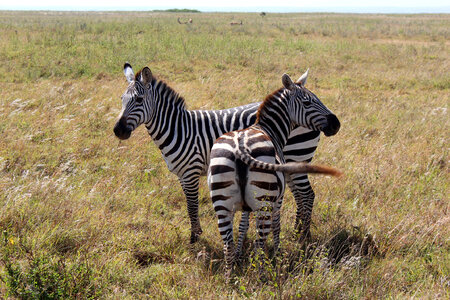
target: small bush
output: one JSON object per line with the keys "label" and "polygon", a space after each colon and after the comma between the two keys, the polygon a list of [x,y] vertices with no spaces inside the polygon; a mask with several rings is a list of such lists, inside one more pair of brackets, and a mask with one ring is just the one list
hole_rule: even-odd
{"label": "small bush", "polygon": [[6,287],[6,297],[17,297],[23,299],[67,299],[76,298],[91,299],[96,298],[100,295],[100,291],[96,286],[96,282],[91,269],[88,264],[83,261],[67,262],[64,258],[52,257],[48,255],[42,254],[35,255],[31,250],[4,232],[1,250],[1,263],[4,267],[4,271],[0,278]]}

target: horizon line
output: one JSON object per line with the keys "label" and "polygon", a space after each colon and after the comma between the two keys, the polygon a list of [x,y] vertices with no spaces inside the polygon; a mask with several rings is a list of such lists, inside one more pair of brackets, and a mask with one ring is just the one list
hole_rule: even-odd
{"label": "horizon line", "polygon": [[0,6],[0,11],[32,11],[77,12],[140,12],[163,11],[171,9],[183,9],[198,10],[199,12],[210,13],[218,12],[225,13],[259,13],[263,11],[270,13],[340,13],[379,14],[446,14],[450,13],[450,6],[413,6],[409,7],[387,6],[383,6],[335,7],[282,7],[239,7],[235,8],[227,7],[189,7],[185,8],[165,7],[129,7],[115,6],[111,7],[93,6],[85,6],[81,7],[71,6],[33,6],[23,7],[10,5],[5,7]]}

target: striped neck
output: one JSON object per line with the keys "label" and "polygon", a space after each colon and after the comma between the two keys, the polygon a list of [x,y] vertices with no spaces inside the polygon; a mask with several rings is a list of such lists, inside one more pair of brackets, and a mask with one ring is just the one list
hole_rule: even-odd
{"label": "striped neck", "polygon": [[282,155],[282,150],[286,144],[289,135],[291,131],[291,124],[287,104],[286,105],[287,90],[283,88],[269,95],[261,105],[258,111],[256,125],[260,127],[265,132],[266,132],[271,139],[279,155]]}
{"label": "striped neck", "polygon": [[151,86],[149,90],[151,102],[150,115],[149,122],[145,124],[149,134],[158,146],[161,149],[174,138],[173,134],[169,135],[168,133],[176,131],[170,128],[174,126],[179,129],[183,122],[183,116],[185,116],[186,111],[184,98],[181,96],[164,82],[156,79],[152,79]]}

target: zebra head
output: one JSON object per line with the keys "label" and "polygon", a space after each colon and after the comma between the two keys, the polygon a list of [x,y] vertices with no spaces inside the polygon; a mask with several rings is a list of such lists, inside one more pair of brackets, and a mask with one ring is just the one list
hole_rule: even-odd
{"label": "zebra head", "polygon": [[147,67],[144,68],[135,75],[130,64],[125,62],[124,69],[124,73],[129,85],[122,97],[122,110],[119,116],[119,118],[114,127],[114,133],[118,138],[123,140],[129,138],[133,130],[134,130],[141,124],[147,122],[150,117],[149,109],[150,105],[150,98],[152,87],[151,83],[153,78],[151,70]]}
{"label": "zebra head", "polygon": [[340,130],[340,123],[337,117],[320,101],[318,97],[306,88],[305,85],[308,75],[309,68],[298,80],[295,84],[287,74],[282,75],[282,82],[285,88],[289,90],[288,102],[288,106],[291,122],[295,125],[302,126],[312,130],[321,131],[327,136],[335,135]]}

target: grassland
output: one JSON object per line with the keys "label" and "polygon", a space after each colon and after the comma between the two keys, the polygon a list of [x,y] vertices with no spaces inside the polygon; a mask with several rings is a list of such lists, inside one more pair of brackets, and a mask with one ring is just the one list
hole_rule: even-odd
{"label": "grassland", "polygon": [[[449,171],[450,15],[269,14],[263,18],[257,14],[113,13],[0,12],[0,255],[0,293],[6,298],[191,298],[214,299],[222,298],[335,299],[413,298],[446,299],[450,297]],[[247,259],[238,267],[230,284],[225,283],[222,246],[206,184],[202,180],[200,214],[204,232],[199,243],[189,247],[189,224],[183,194],[175,176],[169,173],[158,151],[143,128],[139,128],[127,142],[118,142],[111,129],[121,108],[120,97],[127,85],[121,69],[126,60],[136,68],[146,66],[184,96],[190,109],[219,109],[263,99],[265,95],[279,87],[282,72],[298,77],[307,67],[311,68],[308,85],[340,118],[342,126],[337,136],[322,139],[314,161],[336,166],[347,174],[342,180],[319,177],[311,178],[316,192],[311,243],[307,246],[298,244],[293,238],[294,200],[287,191],[282,213],[282,255],[263,261],[256,261],[249,241],[246,245]],[[193,24],[179,25],[176,17],[193,18]],[[229,26],[230,21],[241,21],[244,26]],[[260,274],[257,264],[265,264],[265,270]],[[254,228],[248,236],[251,242],[255,237]]]}

